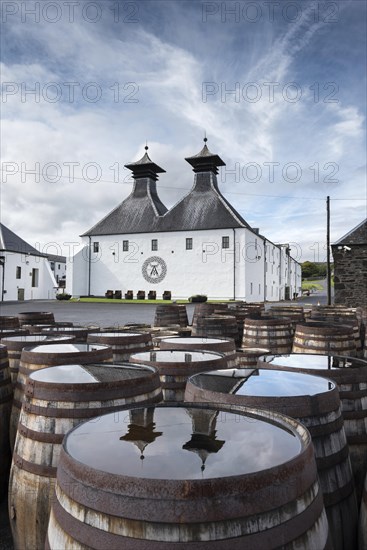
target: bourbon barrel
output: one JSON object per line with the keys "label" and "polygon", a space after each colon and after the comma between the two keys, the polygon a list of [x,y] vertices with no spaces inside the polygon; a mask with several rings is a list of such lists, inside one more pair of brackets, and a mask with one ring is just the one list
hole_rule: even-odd
{"label": "bourbon barrel", "polygon": [[242,347],[252,347],[267,348],[273,353],[288,353],[292,350],[293,332],[291,321],[287,318],[275,318],[266,316],[259,318],[246,318],[244,325],[244,331]]}
{"label": "bourbon barrel", "polygon": [[356,346],[352,327],[345,325],[338,325],[330,323],[316,322],[309,322],[297,324],[294,336],[292,352],[295,353],[335,355],[356,356]]}
{"label": "bourbon barrel", "polygon": [[[16,549],[31,550],[44,548],[50,507],[62,441],[68,431],[86,419],[97,417],[108,412],[116,411],[116,419],[122,414],[122,410],[136,403],[144,405],[161,401],[162,396],[159,377],[156,370],[147,366],[136,366],[131,364],[111,365],[110,364],[66,365],[45,368],[31,374],[26,385],[25,398],[20,418],[17,437],[14,450],[9,487],[9,508],[13,538]],[[94,421],[98,426],[98,417]]]}
{"label": "bourbon barrel", "polygon": [[56,494],[52,507],[46,545],[48,550],[122,548],[126,550],[146,549],[153,550],[205,550],[291,548],[330,549],[327,520],[320,491],[311,439],[306,429],[294,420],[275,413],[251,409],[193,404],[181,406],[159,406],[128,411],[128,419],[117,424],[114,415],[104,415],[95,423],[88,421],[70,431],[64,440],[57,473]]}
{"label": "bourbon barrel", "polygon": [[171,304],[167,305],[158,305],[155,310],[154,327],[166,327],[170,325],[180,325],[180,311],[179,307],[175,304]]}
{"label": "bourbon barrel", "polygon": [[74,341],[74,336],[49,336],[41,334],[29,334],[31,335],[19,336],[14,336],[2,339],[1,343],[7,346],[9,359],[9,365],[13,387],[15,386],[17,379],[21,354],[22,350],[26,347],[41,345],[49,345],[59,343],[70,343]]}
{"label": "bourbon barrel", "polygon": [[[238,361],[235,344],[233,339],[219,338],[195,337],[188,337],[168,336],[160,340],[160,350],[197,350],[222,353],[225,357],[228,368],[233,368],[237,366]],[[268,352],[267,350],[260,354],[261,355]]]}
{"label": "bourbon barrel", "polygon": [[8,360],[8,355],[6,346],[0,344],[0,501],[6,493],[11,457],[9,442],[9,426],[13,393]]}
{"label": "bourbon barrel", "polygon": [[19,328],[20,326],[18,317],[14,316],[2,316],[1,314],[0,319],[0,330],[3,329],[10,329]]}
{"label": "bourbon barrel", "polygon": [[197,351],[187,350],[164,350],[150,351],[131,355],[129,360],[133,363],[149,365],[154,367],[158,370],[161,382],[164,401],[169,402],[179,402],[183,401],[186,384],[188,377],[198,372],[227,367],[227,362],[223,354],[213,352]]}
{"label": "bourbon barrel", "polygon": [[193,324],[192,332],[192,336],[199,337],[204,337],[215,338],[219,337],[226,338],[231,338],[235,341],[236,345],[240,345],[239,338],[239,334],[237,322],[235,316],[230,315],[211,314],[213,315],[197,317],[195,327]]}
{"label": "bourbon barrel", "polygon": [[259,368],[288,370],[314,374],[332,379],[338,385],[345,430],[349,448],[352,467],[354,476],[357,497],[358,501],[361,496],[365,473],[367,468],[367,362],[363,360],[341,356],[332,356],[308,354],[292,354],[286,355],[260,357],[258,361]]}
{"label": "bourbon barrel", "polygon": [[76,343],[87,343],[88,333],[98,332],[100,331],[100,327],[96,325],[94,326],[83,327],[77,326],[68,327],[60,326],[43,328],[41,332],[48,335],[60,335],[67,336],[65,335],[71,336],[70,335],[74,336]]}
{"label": "bourbon barrel", "polygon": [[103,332],[99,333],[88,333],[88,343],[97,343],[109,345],[113,351],[113,361],[116,362],[124,361],[128,360],[131,354],[147,351],[153,348],[151,335],[148,333],[141,333],[127,332],[123,333],[109,332]]}
{"label": "bourbon barrel", "polygon": [[18,314],[19,322],[21,326],[25,324],[54,324],[55,321],[53,312],[22,312]]}
{"label": "bourbon barrel", "polygon": [[112,362],[112,350],[109,346],[93,344],[78,344],[71,343],[67,344],[61,344],[41,345],[23,349],[21,356],[17,381],[15,389],[10,424],[10,441],[11,447],[13,450],[16,435],[19,417],[24,395],[25,385],[30,374],[34,371],[48,367],[63,364],[88,364],[98,362]]}
{"label": "bourbon barrel", "polygon": [[334,550],[349,550],[356,547],[357,541],[358,508],[343,421],[340,409],[340,399],[336,384],[332,380],[308,374],[278,370],[231,369],[198,374],[189,378],[186,389],[185,400],[213,403],[223,403],[253,407],[258,407],[290,416],[302,423],[310,432],[314,446],[317,467],[331,534]]}

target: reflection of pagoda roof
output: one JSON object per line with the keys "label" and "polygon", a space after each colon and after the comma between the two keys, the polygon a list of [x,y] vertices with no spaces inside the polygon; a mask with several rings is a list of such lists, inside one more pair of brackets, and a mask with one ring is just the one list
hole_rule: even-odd
{"label": "reflection of pagoda roof", "polygon": [[129,441],[133,443],[138,447],[141,452],[143,452],[147,445],[154,442],[157,437],[161,436],[163,432],[154,431],[155,425],[156,423],[152,422],[147,425],[143,426],[136,424],[128,424],[128,431],[125,435],[120,437],[120,440]]}
{"label": "reflection of pagoda roof", "polygon": [[191,435],[191,440],[184,444],[182,448],[186,450],[193,451],[195,452],[204,450],[209,454],[213,453],[217,453],[222,447],[226,441],[216,440],[215,437],[215,433],[210,435],[195,433]]}

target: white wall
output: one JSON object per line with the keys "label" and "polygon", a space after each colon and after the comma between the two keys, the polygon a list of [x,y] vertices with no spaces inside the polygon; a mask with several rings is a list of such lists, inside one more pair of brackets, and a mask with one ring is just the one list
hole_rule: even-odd
{"label": "white wall", "polygon": [[[56,281],[50,268],[47,258],[42,257],[9,252],[3,252],[0,254],[5,256],[5,268],[4,291],[4,301],[18,300],[18,289],[24,289],[24,300],[37,299],[53,299],[56,294]],[[32,286],[32,269],[38,269],[38,286]],[[16,278],[17,267],[20,267],[21,273],[20,279]],[[0,271],[0,278],[2,274]]]}
{"label": "white wall", "polygon": [[[159,299],[165,290],[171,291],[173,299],[186,298],[194,294],[205,294],[211,299],[240,299],[251,302],[284,300],[284,285],[290,285],[289,257],[284,249],[266,240],[266,255],[264,238],[245,228],[236,229],[146,234],[136,234],[121,236],[100,236],[91,238],[90,285],[90,295],[103,296],[107,290],[121,290],[123,295],[128,290],[133,290],[135,297],[138,290],[150,291],[155,290]],[[75,295],[88,295],[89,265],[89,239],[85,238],[84,248],[75,255],[68,269],[67,284],[67,291]],[[167,271],[163,280],[157,283],[146,281],[142,272],[144,261],[155,256],[163,259],[166,265]],[[186,238],[191,238],[193,242],[193,250],[186,250]],[[222,237],[229,237],[229,248],[222,248]],[[151,242],[154,237],[158,242],[158,251],[151,250]],[[129,251],[123,251],[123,240],[129,241]],[[94,251],[94,242],[98,243],[98,252]],[[265,274],[265,255],[268,268]],[[267,288],[267,294],[265,299],[265,283]]]}

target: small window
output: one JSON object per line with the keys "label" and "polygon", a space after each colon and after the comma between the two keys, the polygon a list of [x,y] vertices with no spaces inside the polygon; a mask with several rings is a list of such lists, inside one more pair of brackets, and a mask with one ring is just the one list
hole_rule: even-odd
{"label": "small window", "polygon": [[21,279],[21,268],[22,267],[18,266],[16,268],[16,279]]}
{"label": "small window", "polygon": [[250,286],[250,294],[253,294],[253,284],[251,281]]}
{"label": "small window", "polygon": [[152,239],[151,242],[151,250],[153,251],[157,251],[158,249],[158,240],[156,239]]}
{"label": "small window", "polygon": [[60,271],[61,267],[61,264],[58,264],[58,268]]}
{"label": "small window", "polygon": [[193,246],[193,239],[191,238],[186,238],[186,250],[192,250]]}
{"label": "small window", "polygon": [[129,241],[127,240],[123,240],[123,251],[126,252],[129,250]]}
{"label": "small window", "polygon": [[229,247],[229,236],[223,236],[222,239],[222,248],[224,249],[228,249]]}
{"label": "small window", "polygon": [[93,245],[93,251],[94,253],[98,253],[99,251],[99,242],[94,242]]}
{"label": "small window", "polygon": [[54,271],[55,269],[55,263],[54,262],[50,262],[51,270]]}
{"label": "small window", "polygon": [[31,275],[32,277],[32,287],[38,287],[39,281],[39,269],[33,267]]}

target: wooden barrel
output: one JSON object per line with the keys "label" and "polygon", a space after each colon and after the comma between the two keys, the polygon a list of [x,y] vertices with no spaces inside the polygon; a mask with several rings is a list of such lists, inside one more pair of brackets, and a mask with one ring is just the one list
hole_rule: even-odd
{"label": "wooden barrel", "polygon": [[260,357],[257,364],[260,368],[298,371],[310,374],[315,374],[332,379],[338,386],[341,402],[341,407],[346,435],[350,452],[351,461],[354,477],[357,497],[358,501],[361,496],[365,472],[367,472],[367,362],[359,359],[340,356],[332,356],[308,354],[291,354],[285,355]]}
{"label": "wooden barrel", "polygon": [[257,364],[258,358],[262,356],[270,353],[270,350],[264,348],[248,347],[246,348],[241,348],[237,349],[237,354],[238,366],[244,368],[256,368]]}
{"label": "wooden barrel", "polygon": [[1,339],[1,343],[7,346],[8,352],[10,370],[12,383],[14,388],[17,381],[21,353],[24,347],[28,347],[40,345],[49,345],[57,343],[69,343],[74,341],[74,336],[49,336],[41,334],[32,334],[30,335],[15,336]]}
{"label": "wooden barrel", "polygon": [[242,347],[252,347],[267,348],[273,353],[288,353],[292,350],[293,332],[291,321],[286,318],[275,318],[267,316],[268,317],[254,318],[246,318],[244,326],[244,333]]}
{"label": "wooden barrel", "polygon": [[300,323],[305,321],[303,307],[289,306],[271,306],[269,310],[265,313],[273,318],[273,316],[278,318],[285,317],[290,319],[294,328],[295,328],[296,324]]}
{"label": "wooden barrel", "polygon": [[53,312],[22,312],[18,313],[18,317],[20,325],[27,324],[54,324],[55,321]]}
{"label": "wooden barrel", "polygon": [[307,323],[322,323],[322,326],[333,325],[344,325],[352,327],[353,331],[353,336],[355,341],[356,353],[356,357],[363,358],[363,346],[362,339],[361,326],[357,318],[352,316],[344,317],[334,317],[330,315],[326,317],[319,317],[315,320],[316,319],[312,319]]}
{"label": "wooden barrel", "polygon": [[169,325],[180,325],[180,312],[179,307],[175,304],[171,304],[167,305],[157,305],[155,312],[155,316],[153,325],[156,327],[165,327]]}
{"label": "wooden barrel", "polygon": [[109,345],[113,351],[113,361],[116,362],[128,360],[131,354],[147,351],[153,348],[151,335],[148,333],[138,333],[130,332],[122,333],[109,332],[105,333],[92,333],[88,334],[88,343],[97,343]]}
{"label": "wooden barrel", "polygon": [[97,326],[81,327],[73,326],[71,327],[56,327],[54,328],[50,327],[42,329],[42,334],[53,335],[71,335],[75,337],[75,343],[87,343],[88,334],[98,332],[99,332],[101,327]]}
{"label": "wooden barrel", "polygon": [[21,327],[27,330],[28,330],[30,334],[35,333],[40,333],[43,329],[47,328],[66,327],[72,327],[74,323],[70,322],[56,322],[52,324],[25,324]]}
{"label": "wooden barrel", "polygon": [[24,336],[29,334],[29,331],[27,330],[22,329],[18,328],[20,329],[0,329],[0,339],[6,338],[8,337],[19,336],[24,335]]}
{"label": "wooden barrel", "polygon": [[218,303],[211,303],[205,302],[203,303],[196,303],[194,311],[192,321],[192,326],[195,327],[197,318],[214,314],[214,310],[228,311],[228,304]]}
{"label": "wooden barrel", "polygon": [[207,316],[197,317],[195,326],[192,327],[192,336],[208,337],[215,338],[219,337],[226,338],[231,338],[235,341],[236,345],[240,345],[239,338],[239,334],[237,322],[235,316],[225,315],[213,315]]}
{"label": "wooden barrel", "polygon": [[232,368],[237,367],[238,361],[235,344],[233,339],[198,337],[184,337],[171,336],[160,339],[160,350],[196,350],[213,352],[217,352],[223,354],[227,362],[227,367]]}
{"label": "wooden barrel", "polygon": [[183,402],[187,378],[196,373],[221,368],[227,368],[227,361],[222,353],[194,350],[183,350],[161,350],[132,354],[129,359],[132,363],[149,365],[157,368],[160,377],[164,401],[169,402]]}
{"label": "wooden barrel", "polygon": [[112,362],[112,350],[109,346],[93,344],[71,344],[61,344],[41,345],[23,349],[21,356],[17,381],[14,392],[14,396],[10,422],[10,441],[11,449],[13,449],[17,430],[19,417],[24,395],[25,385],[30,374],[34,371],[52,366],[63,364],[88,364],[98,362]]}
{"label": "wooden barrel", "polygon": [[311,313],[311,318],[314,319],[326,317],[330,316],[331,318],[336,317],[360,317],[360,308],[356,308],[348,307],[340,305],[323,305],[321,306],[312,306]]}
{"label": "wooden barrel", "polygon": [[3,329],[8,329],[19,328],[20,326],[18,317],[14,316],[0,316],[0,330]]}
{"label": "wooden barrel", "polygon": [[184,400],[212,403],[225,403],[250,407],[258,407],[290,416],[302,423],[310,432],[314,446],[317,467],[331,534],[334,550],[349,550],[356,547],[357,540],[358,509],[349,454],[340,407],[340,399],[336,384],[330,379],[298,372],[289,372],[280,370],[250,369],[246,368],[208,372],[189,377]]}
{"label": "wooden barrel", "polygon": [[0,345],[0,500],[6,495],[8,480],[8,476],[10,467],[11,455],[9,443],[9,426],[13,393],[10,374],[7,349],[5,345]]}
{"label": "wooden barrel", "polygon": [[[104,363],[85,365],[63,365],[44,369],[31,374],[26,385],[25,399],[20,418],[9,483],[9,508],[13,538],[16,549],[31,550],[44,548],[55,477],[63,438],[68,431],[86,419],[97,417],[107,412],[116,411],[115,421],[122,415],[121,411],[134,404],[144,405],[161,401],[162,395],[158,373],[151,367],[128,364],[110,365]],[[98,417],[95,422],[98,426]]]}
{"label": "wooden barrel", "polygon": [[329,323],[315,322],[297,324],[294,336],[292,352],[295,353],[321,354],[329,354],[351,356],[356,356],[356,348],[353,331],[352,327],[344,325],[337,325]]}
{"label": "wooden barrel", "polygon": [[[120,422],[117,429],[113,414],[101,416],[98,425],[89,421],[70,431],[64,440],[57,474],[56,497],[53,503],[45,549],[57,550],[64,548],[82,549],[122,548],[126,550],[146,549],[153,550],[200,550],[292,548],[330,549],[327,520],[317,477],[317,471],[310,436],[304,427],[292,419],[264,411],[242,408],[231,411],[231,407],[188,404],[181,406],[159,406],[129,411],[130,423]],[[110,453],[100,452],[108,446]]]}
{"label": "wooden barrel", "polygon": [[367,550],[367,472],[366,474],[365,481],[362,496],[360,508],[359,530],[358,543],[358,550]]}

